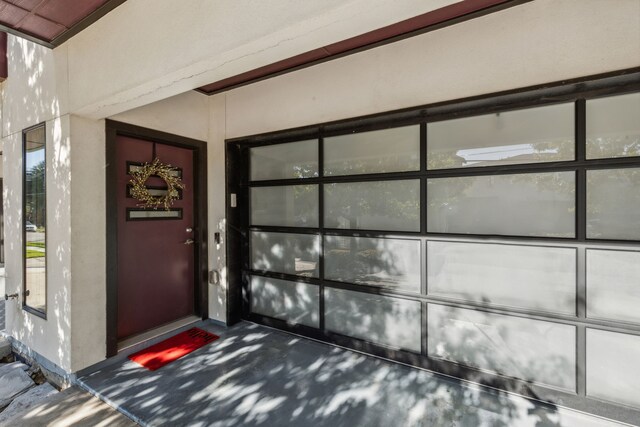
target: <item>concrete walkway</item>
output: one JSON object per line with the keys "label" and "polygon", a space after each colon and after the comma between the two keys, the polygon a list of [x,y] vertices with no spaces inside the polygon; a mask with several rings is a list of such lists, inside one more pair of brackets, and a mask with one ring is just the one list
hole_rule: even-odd
{"label": "concrete walkway", "polygon": [[244,322],[227,329],[210,323],[200,326],[222,337],[218,340],[154,372],[149,371],[126,359],[80,378],[81,384],[141,424],[152,426],[295,426],[366,427],[413,426],[445,426],[602,427],[619,426],[619,424],[566,409],[545,405],[523,398],[450,379],[424,371],[370,357],[249,323]]}
{"label": "concrete walkway", "polygon": [[35,427],[40,426],[63,427],[69,426],[80,427],[129,427],[136,426],[136,424],[87,392],[76,387],[71,387],[44,400],[32,407],[10,419],[0,422],[0,426],[10,426],[15,427],[24,426]]}

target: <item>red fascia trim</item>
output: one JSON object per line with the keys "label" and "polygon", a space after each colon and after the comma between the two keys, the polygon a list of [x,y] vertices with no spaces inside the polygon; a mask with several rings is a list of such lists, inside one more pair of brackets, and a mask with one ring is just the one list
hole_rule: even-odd
{"label": "red fascia trim", "polygon": [[7,32],[0,32],[0,82],[5,80],[8,76],[8,66],[7,45]]}
{"label": "red fascia trim", "polygon": [[290,69],[296,68],[328,57],[328,55],[324,48],[320,48],[280,61],[239,74],[210,84],[199,88],[197,90],[210,94],[251,81],[265,77],[270,75],[274,75]]}
{"label": "red fascia trim", "polygon": [[413,32],[491,7],[510,2],[514,0],[464,0],[388,26],[384,27],[335,43],[316,49],[261,67],[203,86],[196,89],[207,94],[212,94],[227,89],[295,69],[351,51],[355,51],[386,40]]}

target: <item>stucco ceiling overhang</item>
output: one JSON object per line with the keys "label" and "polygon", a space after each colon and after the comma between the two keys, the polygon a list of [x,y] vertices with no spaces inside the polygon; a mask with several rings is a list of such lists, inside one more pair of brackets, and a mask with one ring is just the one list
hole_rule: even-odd
{"label": "stucco ceiling overhang", "polygon": [[490,13],[531,1],[533,0],[463,0],[452,4],[345,40],[305,52],[301,54],[257,68],[248,71],[195,89],[207,95],[211,95],[232,89],[241,86],[337,58],[420,34]]}

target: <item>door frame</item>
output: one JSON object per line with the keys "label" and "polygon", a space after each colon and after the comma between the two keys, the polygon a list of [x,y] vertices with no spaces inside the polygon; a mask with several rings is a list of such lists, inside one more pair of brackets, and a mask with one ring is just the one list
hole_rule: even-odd
{"label": "door frame", "polygon": [[205,320],[208,316],[208,297],[207,286],[208,282],[207,179],[207,142],[112,120],[106,120],[106,223],[106,357],[115,356],[118,352],[118,336],[117,332],[118,310],[118,277],[117,200],[116,142],[118,136],[126,136],[193,150],[194,157],[194,227],[196,243],[195,247],[194,270],[194,314]]}

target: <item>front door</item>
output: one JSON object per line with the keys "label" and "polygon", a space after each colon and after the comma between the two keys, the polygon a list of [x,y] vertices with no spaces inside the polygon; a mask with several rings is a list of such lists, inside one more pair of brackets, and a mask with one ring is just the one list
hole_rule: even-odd
{"label": "front door", "polygon": [[[195,265],[194,166],[194,152],[191,148],[169,145],[133,137],[117,135],[115,159],[117,173],[116,179],[117,229],[117,336],[120,340],[194,314],[195,310],[195,298],[194,269]],[[150,163],[156,158],[164,164],[173,166],[184,187],[179,192],[179,199],[174,201],[168,210],[162,207],[156,209],[144,207],[139,200],[132,197],[131,173],[145,163]],[[166,193],[167,183],[157,176],[150,176],[145,185],[153,195],[160,196]]]}

